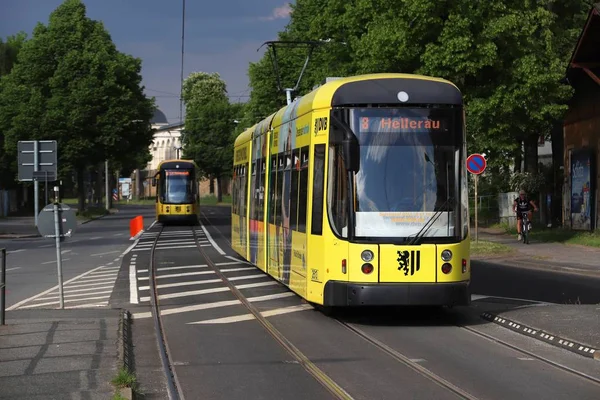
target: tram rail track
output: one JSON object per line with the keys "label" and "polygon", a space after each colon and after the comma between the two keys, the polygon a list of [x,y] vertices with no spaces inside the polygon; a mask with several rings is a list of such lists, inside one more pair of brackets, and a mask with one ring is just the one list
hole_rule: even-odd
{"label": "tram rail track", "polygon": [[167,382],[168,395],[170,400],[175,400],[184,399],[180,386],[177,381],[176,373],[169,359],[170,352],[166,336],[163,329],[162,320],[160,313],[159,299],[157,286],[155,281],[156,274],[155,252],[159,240],[165,226],[161,226],[159,231],[155,238],[150,251],[149,281],[151,310],[153,318],[155,330],[161,363]]}
{"label": "tram rail track", "polygon": [[[273,325],[262,314],[220,270],[216,264],[201,246],[196,230],[191,229],[196,249],[209,267],[259,323],[293,358],[300,365],[336,399],[354,399],[349,393],[318,367]],[[170,352],[160,313],[160,304],[156,280],[156,261],[155,252],[161,236],[165,230],[162,225],[154,239],[150,254],[150,301],[161,362],[166,379],[169,399],[184,399],[181,386],[179,384],[173,363],[169,359]],[[376,348],[380,352],[431,381],[459,398],[471,400],[480,399],[413,360],[349,322],[335,318],[344,328]],[[548,366],[573,375],[590,383],[600,386],[600,379],[544,357],[469,326],[457,324],[455,326],[471,334],[537,360]],[[205,223],[211,224],[210,220],[204,216]],[[218,234],[226,240],[223,234],[217,229]]]}
{"label": "tram rail track", "polygon": [[[336,318],[336,321],[350,331],[397,361],[429,379],[458,396],[465,399],[477,400],[477,397],[467,392],[414,361],[389,346],[349,323]],[[553,368],[576,376],[596,385],[600,385],[600,379],[529,351],[517,345],[512,344],[469,326],[455,324],[456,327],[480,338],[494,343],[517,352],[525,356],[533,358]],[[219,229],[217,229],[218,234],[229,244],[231,244]],[[210,217],[203,213],[202,217],[210,225]]]}
{"label": "tram rail track", "polygon": [[[352,397],[322,372],[311,362],[265,318],[261,314],[252,304],[248,302],[240,291],[232,284],[227,279],[205,253],[201,247],[198,247],[207,263],[224,282],[237,297],[263,326],[302,366],[331,392],[338,398],[347,399],[352,399]],[[466,400],[479,400],[478,398],[463,390],[415,362],[410,360],[409,358],[374,338],[357,328],[346,322],[336,319],[337,322],[356,335],[377,348],[378,350],[419,374],[429,379],[441,387]],[[230,245],[232,245],[223,234],[217,229],[218,234]],[[210,219],[205,215],[203,215],[204,219],[210,224]],[[330,384],[335,385],[330,387]]]}

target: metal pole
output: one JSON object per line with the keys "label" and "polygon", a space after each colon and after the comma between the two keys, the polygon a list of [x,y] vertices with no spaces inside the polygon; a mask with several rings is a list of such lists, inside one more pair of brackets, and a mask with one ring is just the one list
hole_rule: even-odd
{"label": "metal pole", "polygon": [[[39,182],[36,176],[34,179],[34,205],[35,223],[36,228],[38,225],[39,203]],[[38,171],[39,167],[38,148],[38,142],[37,139],[34,143],[34,171]]]}
{"label": "metal pole", "polygon": [[477,187],[478,183],[478,175],[475,175],[474,178],[475,198],[475,235],[476,243],[478,243],[478,191]]}
{"label": "metal pole", "polygon": [[45,202],[44,206],[47,206],[45,205],[49,204],[48,195],[49,197],[48,190],[48,172],[46,169],[45,174]]}
{"label": "metal pole", "polygon": [[108,164],[108,160],[105,160],[105,206],[106,210],[109,210],[110,203],[109,180]]}
{"label": "metal pole", "polygon": [[4,249],[0,249],[0,325],[5,325],[5,291],[6,281],[5,283],[6,275],[6,249],[2,248]]}
{"label": "metal pole", "polygon": [[59,198],[59,186],[54,187],[55,195],[54,211],[55,233],[56,252],[57,260],[58,283],[59,289],[60,309],[64,309],[64,298],[63,294],[62,273],[62,261],[60,239],[59,209],[58,196]]}
{"label": "metal pole", "polygon": [[292,101],[291,95],[292,89],[285,89],[286,95],[287,105],[291,104],[292,102]]}
{"label": "metal pole", "polygon": [[182,9],[182,31],[181,54],[181,66],[180,89],[180,113],[179,118],[180,122],[183,122],[183,93],[184,71],[184,49],[185,27],[185,0],[183,0]]}

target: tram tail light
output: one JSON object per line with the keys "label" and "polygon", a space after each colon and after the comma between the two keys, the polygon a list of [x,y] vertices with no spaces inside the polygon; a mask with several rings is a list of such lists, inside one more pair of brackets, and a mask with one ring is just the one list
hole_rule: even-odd
{"label": "tram tail light", "polygon": [[361,269],[364,274],[368,274],[372,273],[374,269],[373,265],[369,263],[366,263],[362,265]]}
{"label": "tram tail light", "polygon": [[467,261],[466,259],[462,259],[462,273],[466,273],[467,271]]}
{"label": "tram tail light", "polygon": [[450,273],[452,269],[452,265],[449,263],[444,263],[441,268],[443,273],[445,274],[449,274]]}
{"label": "tram tail light", "polygon": [[346,260],[347,259],[343,259],[342,262],[342,273],[345,274],[346,274],[347,271]]}

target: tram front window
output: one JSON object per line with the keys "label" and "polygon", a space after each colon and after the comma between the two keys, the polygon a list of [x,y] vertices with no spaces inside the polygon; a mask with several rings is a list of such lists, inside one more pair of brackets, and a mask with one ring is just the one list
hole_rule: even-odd
{"label": "tram front window", "polygon": [[188,170],[164,170],[164,177],[162,177],[161,192],[162,201],[166,204],[188,204],[193,202],[193,179],[192,172]]}
{"label": "tram front window", "polygon": [[460,235],[459,220],[461,206],[457,193],[460,176],[459,169],[463,139],[461,114],[458,110],[434,108],[400,108],[396,109],[384,108],[351,109],[349,125],[358,139],[360,147],[360,167],[353,180],[355,223],[354,233],[357,238],[385,237],[390,238],[407,238],[416,235],[437,211],[441,211],[432,227],[428,229],[425,236],[453,238]]}

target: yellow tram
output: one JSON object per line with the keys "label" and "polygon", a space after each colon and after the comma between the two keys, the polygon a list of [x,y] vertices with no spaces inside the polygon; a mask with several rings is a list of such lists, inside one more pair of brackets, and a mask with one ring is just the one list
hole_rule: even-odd
{"label": "yellow tram", "polygon": [[194,161],[188,160],[165,160],[159,164],[157,172],[152,181],[152,185],[156,187],[156,218],[158,223],[188,223],[197,224],[199,220],[199,197],[198,170],[197,166]]}
{"label": "yellow tram", "polygon": [[400,74],[373,74],[336,79],[324,84],[240,134],[235,141],[233,170],[232,247],[241,256],[283,283],[310,303],[327,306],[396,305],[470,305],[470,257],[468,198],[466,167],[465,117],[461,92],[451,82],[427,76]]}

